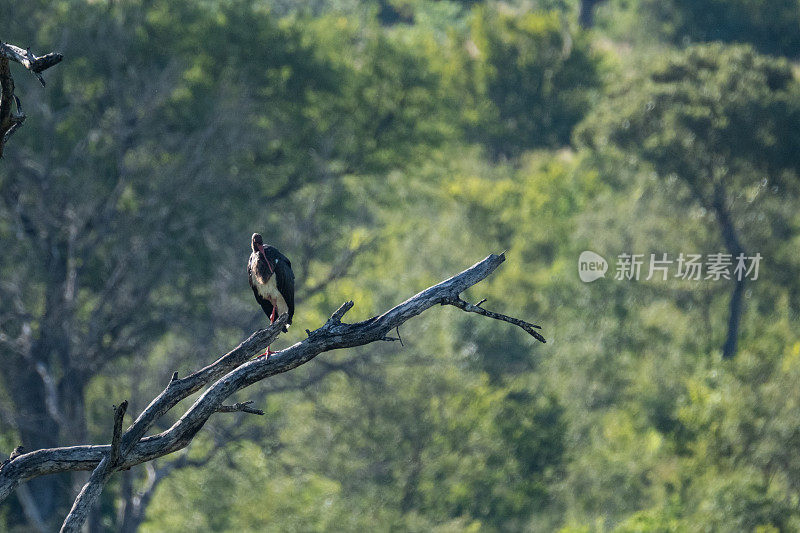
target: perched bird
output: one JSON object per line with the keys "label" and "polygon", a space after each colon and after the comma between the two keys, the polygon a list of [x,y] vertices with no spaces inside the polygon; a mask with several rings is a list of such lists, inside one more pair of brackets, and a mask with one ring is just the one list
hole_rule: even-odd
{"label": "perched bird", "polygon": [[[259,303],[272,324],[278,316],[288,312],[288,320],[283,330],[288,332],[288,325],[291,324],[294,311],[294,276],[289,259],[272,246],[263,244],[262,236],[258,233],[253,233],[251,240],[252,251],[248,263],[249,282],[258,303]],[[268,357],[273,353],[268,346],[264,355]]]}

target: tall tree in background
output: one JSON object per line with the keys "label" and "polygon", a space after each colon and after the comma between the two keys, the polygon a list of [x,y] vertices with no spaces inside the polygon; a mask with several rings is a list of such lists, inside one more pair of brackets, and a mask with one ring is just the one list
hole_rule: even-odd
{"label": "tall tree in background", "polygon": [[597,6],[606,0],[581,0],[580,5],[578,20],[582,28],[587,29],[594,27],[594,13]]}
{"label": "tall tree in background", "polygon": [[[30,121],[0,169],[0,238],[5,252],[0,260],[0,363],[3,371],[2,426],[30,450],[91,440],[87,388],[118,361],[147,355],[168,334],[208,344],[220,330],[251,328],[234,310],[241,268],[237,236],[251,234],[254,222],[292,249],[306,285],[299,297],[308,297],[345,272],[356,250],[369,240],[358,227],[368,215],[359,187],[411,158],[421,146],[434,147],[454,131],[441,118],[434,98],[437,79],[426,70],[424,60],[377,34],[368,36],[361,56],[328,57],[292,24],[280,24],[248,3],[199,6],[192,2],[146,2],[112,6],[66,1],[64,19],[40,32],[41,43],[56,41],[70,58],[70,68],[52,81],[40,105],[42,120]],[[50,518],[68,503],[76,480],[50,476],[21,489],[19,497],[32,527],[47,530]],[[48,12],[48,6],[26,5],[30,21]],[[325,42],[321,29],[314,39]]]}
{"label": "tall tree in background", "polygon": [[[665,530],[704,524],[718,530],[798,529],[797,377],[800,373],[797,183],[797,85],[790,64],[730,44],[688,46],[698,40],[746,41],[760,52],[791,56],[791,1],[604,2],[594,32],[574,32],[571,17],[595,1],[561,0],[490,2],[209,1],[141,0],[110,2],[31,0],[0,4],[0,20],[13,20],[2,40],[69,53],[42,91],[31,76],[16,80],[29,116],[0,161],[0,449],[77,441],[77,431],[95,443],[108,440],[108,398],[131,398],[130,414],[145,407],[134,402],[160,392],[168,372],[189,370],[265,322],[246,285],[242,262],[251,232],[261,230],[292,253],[302,311],[285,341],[298,340],[345,297],[357,300],[354,317],[386,308],[488,249],[509,249],[502,277],[482,283],[479,296],[558,326],[553,343],[541,351],[460,314],[410,322],[399,358],[386,357],[396,346],[335,353],[252,392],[267,418],[212,420],[185,454],[121,473],[106,488],[90,531],[266,530],[329,531],[377,529],[518,531]],[[736,240],[747,254],[763,254],[758,282],[581,283],[574,262],[582,250],[724,251]],[[25,531],[51,527],[36,506],[58,507],[83,476],[35,480],[0,505],[0,527]],[[737,358],[722,362],[708,353],[738,340]],[[388,6],[393,24],[380,24],[380,5]]]}
{"label": "tall tree in background", "polygon": [[[0,267],[0,344],[3,384],[9,395],[3,399],[3,426],[12,427],[28,450],[88,441],[86,387],[115,360],[145,354],[169,328],[185,327],[189,332],[206,310],[205,297],[215,274],[210,250],[239,232],[244,219],[230,215],[232,204],[218,200],[235,192],[257,203],[294,189],[318,175],[300,166],[283,131],[296,132],[307,142],[302,119],[289,103],[298,104],[306,90],[324,83],[326,76],[290,31],[279,30],[264,15],[247,18],[248,34],[235,35],[211,12],[186,3],[129,5],[108,9],[95,3],[61,3],[68,14],[40,40],[58,39],[70,59],[70,68],[53,79],[39,106],[41,117],[20,132],[20,145],[9,151],[0,171],[0,237],[4,251]],[[51,477],[33,481],[30,491],[23,487],[21,500],[32,526],[46,529],[51,516],[70,502],[71,483],[65,478]],[[248,82],[268,89],[249,101],[240,97],[242,85],[197,76],[204,67],[235,77],[238,50],[256,47],[235,38],[247,38],[269,49],[269,55],[245,55],[253,64]],[[262,162],[253,170],[241,153],[257,141]],[[239,25],[251,12],[238,6],[224,14]],[[249,105],[273,111],[241,122]],[[255,173],[271,171],[282,179],[250,180]],[[200,328],[198,339],[209,339],[213,332]],[[257,117],[265,132],[252,131]],[[175,32],[177,19],[189,30]],[[239,202],[242,212],[252,209],[248,202]],[[209,45],[203,50],[196,43],[205,39]]]}
{"label": "tall tree in background", "polygon": [[597,59],[582,34],[572,33],[556,11],[515,14],[497,8],[481,6],[473,11],[467,51],[471,58],[466,67],[471,74],[476,107],[468,112],[469,138],[485,144],[493,157],[514,157],[529,149],[562,147],[569,144],[572,130],[588,110],[592,90],[598,88]]}
{"label": "tall tree in background", "polygon": [[653,19],[658,29],[673,43],[721,41],[728,43],[748,43],[761,53],[785,56],[795,58],[800,54],[800,6],[796,0],[706,0],[702,1],[688,0],[640,0],[638,6],[639,16]]}
{"label": "tall tree in background", "polygon": [[[728,48],[719,45],[706,45],[668,54],[639,77],[612,91],[608,105],[599,108],[580,128],[577,135],[579,141],[598,150],[609,144],[652,167],[663,180],[678,178],[686,185],[686,196],[675,200],[693,202],[715,216],[721,242],[735,262],[740,253],[750,256],[758,252],[764,254],[772,228],[786,227],[788,219],[776,205],[798,197],[797,175],[800,170],[800,135],[794,125],[800,117],[800,87],[787,61],[759,55],[747,46]],[[746,279],[733,278],[729,304],[728,323],[722,350],[724,357],[732,357],[736,352]],[[767,186],[781,192],[782,199],[771,195]],[[769,261],[782,261],[776,253]],[[759,218],[758,213],[770,215]]]}

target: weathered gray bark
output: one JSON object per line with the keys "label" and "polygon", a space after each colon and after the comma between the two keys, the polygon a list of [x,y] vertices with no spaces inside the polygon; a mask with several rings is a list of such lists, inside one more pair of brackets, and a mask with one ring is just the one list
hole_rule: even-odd
{"label": "weathered gray bark", "polygon": [[[19,63],[34,74],[44,87],[45,81],[41,74],[46,69],[60,62],[63,58],[60,54],[52,53],[37,57],[29,50],[24,50],[11,44],[0,42],[0,157],[2,157],[5,144],[14,132],[21,126],[25,119],[25,115],[22,111],[19,98],[13,93],[15,88],[8,61],[14,61]],[[12,112],[12,103],[16,104],[17,110],[16,114]]]}
{"label": "weathered gray bark", "polygon": [[97,501],[105,485],[114,472],[113,468],[119,463],[121,456],[120,444],[121,442],[123,417],[127,409],[127,401],[123,401],[120,406],[115,407],[114,424],[110,451],[101,461],[97,468],[93,472],[89,480],[84,486],[75,500],[73,505],[62,526],[61,533],[76,533],[80,531],[93,508],[93,504]]}
{"label": "weathered gray bark", "polygon": [[[516,325],[544,343],[544,339],[536,330],[538,326],[470,304],[459,298],[462,292],[490,275],[505,259],[503,254],[490,256],[459,274],[421,292],[383,314],[362,322],[351,324],[342,322],[342,317],[354,306],[352,301],[342,305],[320,329],[308,332],[306,339],[273,355],[269,360],[265,358],[251,359],[263,351],[279,334],[288,316],[279,317],[275,324],[252,335],[235,349],[208,366],[182,379],[175,374],[163,392],[149,404],[122,436],[112,438],[112,445],[88,445],[36,450],[11,459],[0,468],[0,501],[6,498],[22,481],[57,472],[93,470],[92,475],[65,521],[64,532],[77,530],[98,498],[105,483],[113,472],[155,459],[186,447],[213,413],[233,411],[256,412],[245,403],[227,406],[222,403],[236,392],[267,377],[294,369],[326,351],[362,345],[377,341],[399,340],[387,334],[408,320],[435,305],[451,305]],[[209,383],[213,383],[172,427],[158,435],[144,436],[154,423],[179,402]]]}
{"label": "weathered gray bark", "polygon": [[[51,343],[58,332],[48,330],[53,335],[44,335],[31,346],[24,359],[21,353],[6,354],[11,358],[21,360],[12,365],[14,375],[7,376],[8,389],[16,405],[21,407],[15,413],[15,424],[24,442],[32,449],[48,447],[58,444],[59,429],[57,419],[53,417],[54,405],[46,400],[54,395],[47,388],[48,380],[42,368],[31,362],[47,360],[40,355],[58,348]],[[27,69],[45,86],[45,82],[41,72],[63,60],[57,52],[36,57],[32,52],[7,43],[0,42],[0,159],[3,155],[5,144],[26,119],[19,97],[15,93],[15,86],[9,63],[13,60]],[[66,492],[64,479],[34,480],[29,490],[37,495],[35,509],[31,497],[20,496],[20,503],[31,526],[39,530],[59,505],[60,493]],[[81,404],[73,403],[74,395],[64,393],[65,404],[78,408]],[[43,324],[42,330],[47,331],[47,324]],[[12,111],[16,105],[16,114]]]}

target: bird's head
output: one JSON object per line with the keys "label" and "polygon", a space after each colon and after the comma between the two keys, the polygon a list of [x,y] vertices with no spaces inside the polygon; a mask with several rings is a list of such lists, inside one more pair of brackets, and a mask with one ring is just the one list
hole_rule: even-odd
{"label": "bird's head", "polygon": [[262,236],[258,233],[253,233],[251,240],[251,245],[253,252],[260,252],[262,256],[266,262],[269,268],[270,272],[274,272],[274,267],[267,257],[263,245],[263,241]]}
{"label": "bird's head", "polygon": [[259,252],[264,253],[263,246],[263,241],[262,236],[258,233],[254,233],[251,238],[251,246],[253,252]]}

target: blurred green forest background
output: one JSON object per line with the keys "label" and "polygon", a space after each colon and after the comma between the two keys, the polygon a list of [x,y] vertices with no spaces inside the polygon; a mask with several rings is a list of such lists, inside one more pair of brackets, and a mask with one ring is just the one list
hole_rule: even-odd
{"label": "blurred green forest background", "polygon": [[[10,141],[0,164],[0,451],[109,442],[112,403],[130,399],[129,413],[139,413],[177,370],[182,375],[207,364],[267,323],[246,282],[250,233],[260,231],[292,259],[299,284],[294,326],[272,348],[298,341],[348,298],[356,301],[351,319],[370,317],[493,253],[508,249],[506,264],[465,296],[496,310],[541,324],[549,344],[540,345],[515,327],[446,308],[432,309],[402,328],[405,347],[390,343],[325,354],[301,368],[258,384],[241,394],[267,412],[266,416],[216,414],[187,450],[115,475],[88,530],[129,532],[500,531],[800,531],[800,182],[800,3],[796,0],[578,0],[482,1],[384,0],[31,0],[0,3],[1,39],[40,52],[62,51],[66,61],[46,73],[46,89],[16,64],[11,66],[29,119]],[[588,248],[612,261],[620,253],[761,253],[760,277],[755,281],[614,280],[612,266],[605,279],[583,284],[577,273],[578,255]],[[39,478],[23,485],[0,506],[0,531],[55,530],[88,473]],[[180,413],[170,413],[156,430],[168,427]]]}

